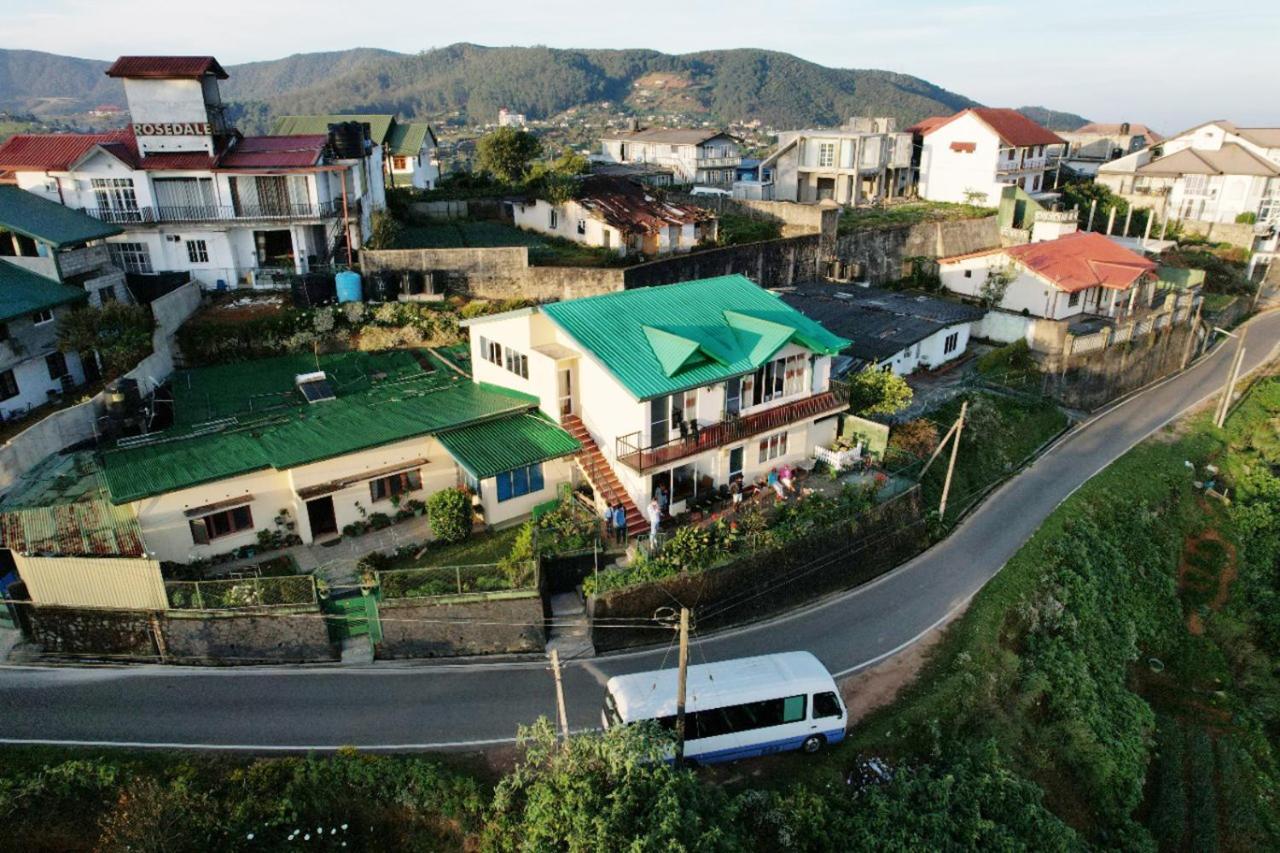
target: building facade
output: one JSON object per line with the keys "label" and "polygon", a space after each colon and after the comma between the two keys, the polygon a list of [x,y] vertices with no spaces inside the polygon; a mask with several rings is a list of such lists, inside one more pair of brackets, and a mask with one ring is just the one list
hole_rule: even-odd
{"label": "building facade", "polygon": [[184,271],[210,288],[268,284],[336,262],[345,262],[371,232],[371,213],[385,206],[379,147],[337,152],[331,138],[322,135],[246,137],[226,125],[217,83],[228,76],[212,57],[121,57],[107,73],[123,80],[133,122],[127,129],[101,134],[17,135],[0,146],[0,169],[10,172],[19,188],[122,227],[123,232],[107,241],[117,265],[129,272]]}
{"label": "building facade", "polygon": [[419,189],[434,189],[440,177],[438,143],[433,129],[426,122],[405,122],[390,114],[326,114],[322,115],[291,115],[277,118],[272,127],[272,136],[303,136],[328,135],[331,126],[351,122],[370,125],[370,139],[380,150],[379,160],[382,164],[385,186],[407,186]]}
{"label": "building facade", "polygon": [[891,118],[853,118],[837,129],[785,131],[779,134],[777,147],[762,161],[760,168],[774,171],[771,199],[807,203],[830,200],[842,205],[858,205],[902,197],[910,193],[912,172],[912,134],[895,131],[895,120]]}
{"label": "building facade", "polygon": [[543,305],[467,321],[476,379],[535,396],[543,412],[582,437],[588,458],[597,458],[603,470],[582,469],[600,502],[621,502],[642,530],[646,525],[640,511],[660,488],[666,491],[673,516],[694,505],[696,500],[737,480],[748,486],[763,479],[772,467],[805,463],[819,444],[829,443],[836,433],[835,416],[848,408],[830,389],[831,358],[849,344],[741,276],[730,276]]}
{"label": "building facade", "polygon": [[726,132],[712,129],[636,128],[611,132],[602,137],[600,154],[595,158],[604,163],[645,164],[671,170],[676,184],[693,184],[728,189],[732,187],[741,158],[739,140]]}
{"label": "building facade", "polygon": [[1012,109],[970,108],[951,116],[927,119],[909,129],[917,136],[919,146],[918,191],[921,197],[930,200],[996,206],[1004,186],[1015,185],[1034,195],[1047,191],[1046,173],[1052,147],[1065,145],[1060,137]]}

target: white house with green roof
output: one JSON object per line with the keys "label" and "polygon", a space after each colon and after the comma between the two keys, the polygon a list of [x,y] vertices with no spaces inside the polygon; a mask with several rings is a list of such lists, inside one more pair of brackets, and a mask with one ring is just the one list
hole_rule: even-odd
{"label": "white house with green roof", "polygon": [[369,124],[371,141],[382,148],[382,163],[385,181],[388,186],[410,186],[421,189],[433,189],[439,178],[438,142],[431,126],[424,122],[404,122],[389,114],[329,114],[325,115],[299,115],[281,116],[274,121],[272,135],[285,136],[327,134],[329,125],[353,121]]}
{"label": "white house with green roof", "polygon": [[538,400],[512,390],[471,381],[425,351],[290,356],[190,370],[176,374],[172,383],[174,424],[165,431],[123,441],[100,456],[103,479],[112,504],[132,507],[148,555],[163,561],[190,562],[256,544],[259,531],[287,527],[307,544],[338,537],[349,526],[381,513],[391,517],[410,500],[426,500],[433,492],[462,485],[474,486],[486,525],[504,525],[526,517],[535,506],[555,498],[558,486],[571,480],[568,456],[580,450],[578,441],[538,411]]}
{"label": "white house with green roof", "polygon": [[830,387],[831,357],[850,344],[742,276],[734,275],[549,304],[468,320],[474,378],[537,397],[542,410],[585,443],[578,463],[602,502],[624,501],[633,531],[645,526],[640,512],[660,486],[669,491],[672,513],[678,513],[701,497],[740,478],[748,487],[782,464],[807,465],[816,446],[834,439],[837,415],[848,408]]}

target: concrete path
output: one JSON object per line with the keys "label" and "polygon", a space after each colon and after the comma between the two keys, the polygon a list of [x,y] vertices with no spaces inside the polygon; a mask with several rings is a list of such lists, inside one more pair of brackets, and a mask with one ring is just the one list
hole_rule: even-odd
{"label": "concrete path", "polygon": [[[350,744],[374,751],[483,746],[511,741],[517,725],[544,715],[554,719],[554,688],[545,660],[504,662],[389,664],[355,667],[197,669],[142,666],[97,668],[11,667],[0,671],[0,741],[161,746],[266,751],[328,749]],[[956,612],[1001,568],[1058,504],[1103,467],[1176,417],[1214,396],[1225,376],[1231,348],[1219,348],[1187,371],[1082,424],[1025,471],[994,492],[949,538],[873,583],[767,622],[694,639],[694,662],[795,649],[810,649],[836,674],[849,674],[897,654]],[[674,655],[664,631],[655,631],[658,649],[566,663],[564,681],[572,727],[598,726],[605,679],[611,675],[673,665]],[[1271,313],[1251,321],[1246,367],[1252,369],[1269,360],[1280,337],[1280,313]]]}

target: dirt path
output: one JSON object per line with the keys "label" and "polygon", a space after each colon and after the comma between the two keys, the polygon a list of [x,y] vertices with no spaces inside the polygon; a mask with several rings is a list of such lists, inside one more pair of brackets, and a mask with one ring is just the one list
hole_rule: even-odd
{"label": "dirt path", "polygon": [[[1208,603],[1209,610],[1219,612],[1229,599],[1231,585],[1238,576],[1236,547],[1213,528],[1207,528],[1197,535],[1186,538],[1177,573],[1178,590],[1199,589],[1207,582],[1213,587],[1214,594]],[[1205,543],[1215,543],[1223,549],[1222,565],[1213,579],[1203,577],[1200,568],[1193,564],[1191,557],[1199,551]],[[1197,609],[1192,609],[1187,616],[1187,629],[1194,637],[1203,635],[1205,628],[1204,621]]]}
{"label": "dirt path", "polygon": [[912,646],[876,665],[841,680],[839,685],[842,697],[849,711],[848,725],[854,725],[875,711],[892,703],[902,690],[916,679],[931,652],[951,622],[963,613],[963,609],[951,617],[948,621],[936,627]]}

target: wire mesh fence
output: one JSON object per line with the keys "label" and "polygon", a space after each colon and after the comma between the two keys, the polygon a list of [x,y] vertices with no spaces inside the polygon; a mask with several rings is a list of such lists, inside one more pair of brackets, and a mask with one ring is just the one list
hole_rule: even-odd
{"label": "wire mesh fence", "polygon": [[284,606],[311,605],[318,603],[315,578],[309,574],[279,577],[266,577],[197,581],[167,581],[165,585],[169,608],[179,610],[229,610]]}
{"label": "wire mesh fence", "polygon": [[536,588],[536,562],[528,561],[516,565],[493,563],[415,568],[380,571],[375,574],[383,599],[406,599]]}

